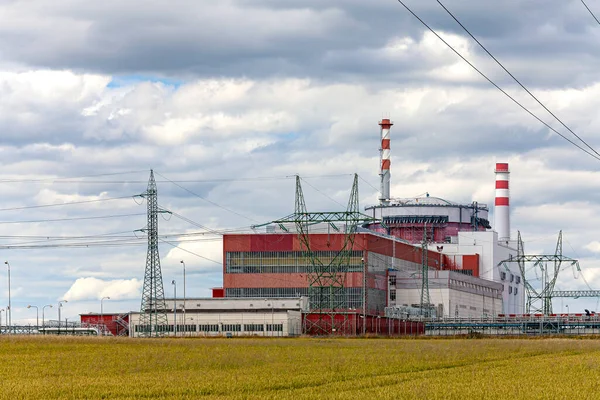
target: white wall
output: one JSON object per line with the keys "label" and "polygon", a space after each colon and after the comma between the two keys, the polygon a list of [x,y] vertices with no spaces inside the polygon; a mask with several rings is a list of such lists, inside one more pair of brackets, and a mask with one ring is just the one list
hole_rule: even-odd
{"label": "white wall", "polygon": [[[284,311],[278,311],[274,310],[273,312],[210,312],[206,313],[200,312],[186,312],[185,320],[184,324],[183,313],[177,313],[177,323],[179,331],[177,336],[224,336],[229,333],[234,336],[293,336],[300,335],[302,330],[301,312],[292,310]],[[140,313],[132,313],[130,316],[130,337],[138,337],[140,333],[136,332],[135,326],[139,325]],[[262,325],[263,331],[246,331],[244,326],[249,324]],[[218,331],[202,331],[197,328],[203,325],[217,325]],[[173,325],[175,314],[171,312],[167,314],[168,325]],[[185,332],[181,325],[186,325],[195,326],[197,330],[189,332]],[[240,324],[240,331],[226,329],[226,325],[237,325]],[[281,325],[282,330],[267,330],[267,325],[277,326]],[[164,336],[175,336],[175,331],[166,332]]]}
{"label": "white wall", "polygon": [[[480,263],[479,268],[480,278],[504,284],[503,295],[503,308],[502,313],[509,314],[517,314],[524,313],[525,297],[525,290],[517,262],[507,263],[505,265],[499,265],[501,262],[517,255],[517,250],[516,241],[505,241],[499,242],[497,233],[493,231],[477,232],[466,231],[464,232],[459,232],[457,244],[452,244],[444,243],[442,253],[449,255],[479,254],[480,258]],[[506,272],[506,280],[501,280],[501,272]],[[436,244],[431,244],[431,248],[435,249]],[[517,275],[520,279],[520,283],[517,284]],[[514,277],[511,283],[511,275]],[[515,296],[515,287],[517,293]]]}

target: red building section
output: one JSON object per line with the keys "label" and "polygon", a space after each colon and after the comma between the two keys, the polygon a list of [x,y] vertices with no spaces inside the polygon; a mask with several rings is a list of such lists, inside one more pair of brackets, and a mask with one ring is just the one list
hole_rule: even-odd
{"label": "red building section", "polygon": [[[352,335],[360,335],[365,334],[379,336],[416,336],[425,334],[425,324],[421,322],[409,321],[402,321],[396,318],[388,318],[380,316],[368,315],[364,318],[361,314],[355,313],[346,315],[340,314],[335,315],[336,322],[345,324],[334,334],[343,336]],[[323,331],[317,328],[319,320],[319,314],[303,314],[304,333],[310,335],[321,335]]]}
{"label": "red building section", "polygon": [[479,268],[480,258],[479,254],[465,255],[452,255],[442,254],[442,270],[449,270],[461,272],[474,277],[479,277]]}
{"label": "red building section", "polygon": [[[367,302],[368,306],[378,314],[382,314],[387,302],[387,270],[392,266],[391,256],[398,260],[404,260],[420,265],[422,261],[421,248],[408,244],[391,240],[382,236],[368,233],[358,233],[355,237],[354,245],[350,250],[357,251],[359,267],[356,268],[357,257],[355,256],[353,271],[345,274],[345,288],[356,288],[362,290],[364,283],[364,269],[368,268],[366,283],[367,290],[371,291],[370,298]],[[255,273],[247,272],[228,272],[227,268],[228,258],[228,253],[243,252],[247,258],[249,253],[266,252],[261,254],[276,252],[302,252],[302,247],[297,234],[237,234],[233,235],[225,235],[223,241],[223,253],[224,264],[223,269],[224,295],[228,296],[228,289],[243,288],[274,288],[309,288],[307,273],[281,272]],[[309,237],[311,250],[315,252],[337,252],[342,249],[345,238],[345,234],[311,234]],[[428,251],[428,266],[433,269],[440,269],[440,254],[434,251]],[[390,257],[387,262],[381,262],[381,255]],[[222,292],[213,290],[213,295],[218,295]],[[373,260],[369,260],[369,253],[373,256]]]}
{"label": "red building section", "polygon": [[114,336],[128,336],[129,332],[129,314],[110,314],[106,313],[102,314],[90,313],[88,314],[80,314],[80,321],[82,325],[97,327],[102,330],[104,329],[106,334],[111,334]]}

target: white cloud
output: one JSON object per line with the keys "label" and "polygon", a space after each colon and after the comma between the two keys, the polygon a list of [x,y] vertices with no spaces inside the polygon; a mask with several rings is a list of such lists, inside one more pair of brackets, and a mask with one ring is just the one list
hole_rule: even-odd
{"label": "white cloud", "polygon": [[112,280],[106,281],[90,277],[88,278],[80,278],[76,280],[62,298],[69,301],[74,301],[95,299],[99,300],[103,297],[107,296],[114,300],[140,298],[141,294],[141,289],[143,282],[137,279],[122,280]]}

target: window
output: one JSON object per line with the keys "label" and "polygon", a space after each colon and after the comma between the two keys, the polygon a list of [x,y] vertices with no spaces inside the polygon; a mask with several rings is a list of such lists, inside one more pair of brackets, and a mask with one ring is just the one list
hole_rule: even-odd
{"label": "window", "polygon": [[396,276],[394,275],[390,276],[389,277],[389,285],[392,286],[396,286]]}
{"label": "window", "polygon": [[510,274],[510,282],[513,282],[514,280],[514,275],[512,274]]}
{"label": "window", "polygon": [[[308,273],[313,267],[309,257],[302,251],[254,251],[252,252],[227,252],[225,261],[226,265],[226,273]],[[361,272],[364,268],[364,263],[362,259],[364,255],[364,251],[348,251],[348,263],[346,266],[348,272]],[[340,251],[316,251],[315,255],[327,265],[340,255]]]}
{"label": "window", "polygon": [[217,332],[219,331],[218,326],[217,324],[201,324],[200,326],[199,324],[198,330],[202,332]]}
{"label": "window", "polygon": [[283,330],[283,324],[267,324],[267,331],[272,332],[282,332]]}
{"label": "window", "polygon": [[512,286],[509,286],[508,289],[508,293],[511,294],[512,294]]}
{"label": "window", "polygon": [[264,330],[264,325],[262,324],[244,324],[244,331],[247,332],[263,332]]}
{"label": "window", "polygon": [[521,278],[522,277],[518,276],[516,278],[516,284],[520,284],[521,280]]}
{"label": "window", "polygon": [[396,290],[390,290],[389,295],[390,295],[390,299],[391,301],[395,301],[396,299]]}
{"label": "window", "polygon": [[516,286],[514,289],[514,295],[517,295],[518,293],[518,289]]}
{"label": "window", "polygon": [[225,332],[241,332],[241,324],[223,324],[222,327],[222,331]]}
{"label": "window", "polygon": [[506,272],[500,272],[500,276],[501,280],[506,280]]}
{"label": "window", "polygon": [[196,332],[196,325],[186,324],[187,325],[182,325],[178,324],[177,327],[177,331],[180,332]]}

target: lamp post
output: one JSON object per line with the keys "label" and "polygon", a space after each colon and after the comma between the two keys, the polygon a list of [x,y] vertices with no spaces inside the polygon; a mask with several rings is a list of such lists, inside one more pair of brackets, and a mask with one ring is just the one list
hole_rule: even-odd
{"label": "lamp post", "polygon": [[565,306],[567,309],[567,314],[569,314],[569,305],[565,305]]}
{"label": "lamp post", "polygon": [[58,302],[58,325],[59,331],[60,333],[61,319],[61,313],[62,303],[66,303],[69,301],[65,300],[63,300]]}
{"label": "lamp post", "polygon": [[180,260],[181,265],[182,263],[183,269],[183,310],[184,328],[184,332],[188,332],[185,330],[186,318],[186,268],[184,260]]}
{"label": "lamp post", "polygon": [[103,337],[104,333],[104,330],[105,326],[103,316],[103,300],[106,300],[104,299],[110,300],[110,297],[108,296],[106,296],[101,298],[101,313],[100,324],[104,326],[100,329],[102,329],[102,333],[101,334]]}
{"label": "lamp post", "polygon": [[10,335],[12,321],[11,314],[12,314],[11,305],[11,286],[10,269],[10,265],[8,261],[5,261],[6,266],[7,264],[8,272],[8,314],[8,331]]}
{"label": "lamp post", "polygon": [[[45,327],[45,308],[48,307],[52,308],[54,306],[50,305],[45,305],[44,307],[43,305],[42,313],[43,321],[42,326],[43,330]],[[45,334],[45,330],[44,330],[44,334]]]}
{"label": "lamp post", "polygon": [[2,312],[5,312],[5,309],[0,309],[0,332],[1,334],[2,320]]}
{"label": "lamp post", "polygon": [[174,336],[177,336],[177,318],[176,313],[177,303],[176,286],[176,282],[175,280],[171,280],[173,281],[171,282],[174,288]]}
{"label": "lamp post", "polygon": [[32,305],[28,305],[27,308],[35,308],[36,310],[36,330],[39,329],[39,310],[37,306]]}

